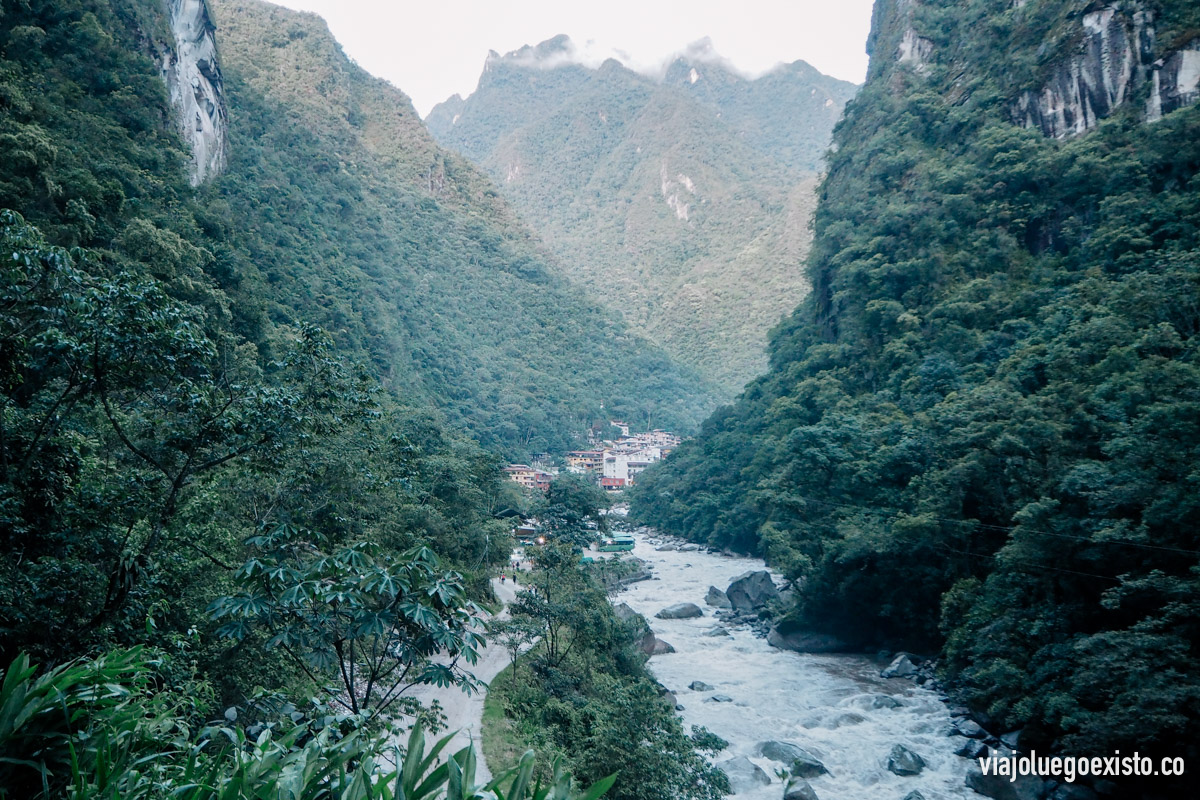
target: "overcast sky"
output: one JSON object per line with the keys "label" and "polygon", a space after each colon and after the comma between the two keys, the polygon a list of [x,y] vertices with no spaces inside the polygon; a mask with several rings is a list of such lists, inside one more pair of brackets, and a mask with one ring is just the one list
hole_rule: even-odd
{"label": "overcast sky", "polygon": [[395,84],[411,97],[423,118],[435,104],[458,92],[465,97],[474,90],[488,51],[508,52],[564,33],[596,59],[613,54],[633,69],[651,69],[699,38],[710,37],[716,51],[746,73],[758,74],[779,63],[803,59],[826,74],[858,83],[864,80],[867,63],[865,52],[872,0],[526,0],[275,0],[287,7],[314,12],[325,18],[347,54],[368,71]]}

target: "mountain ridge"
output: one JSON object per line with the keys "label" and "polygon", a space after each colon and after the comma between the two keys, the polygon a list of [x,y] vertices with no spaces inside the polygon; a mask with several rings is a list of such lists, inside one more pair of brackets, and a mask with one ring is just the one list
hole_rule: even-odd
{"label": "mountain ridge", "polygon": [[672,355],[718,383],[727,399],[767,365],[762,349],[766,331],[794,306],[807,287],[798,265],[804,258],[815,168],[824,152],[829,132],[853,86],[821,75],[803,62],[782,66],[751,82],[711,58],[676,59],[657,80],[610,58],[594,68],[569,60],[572,44],[562,36],[488,59],[475,94],[436,107],[424,120],[438,141],[480,164],[555,254],[563,271]]}

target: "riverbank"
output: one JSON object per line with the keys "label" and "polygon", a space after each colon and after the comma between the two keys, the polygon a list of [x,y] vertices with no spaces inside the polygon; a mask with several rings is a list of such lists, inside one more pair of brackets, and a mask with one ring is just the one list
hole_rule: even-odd
{"label": "riverbank", "polygon": [[[884,663],[862,655],[810,655],[772,648],[751,624],[717,620],[716,608],[704,603],[710,586],[725,588],[738,574],[767,568],[760,559],[705,552],[699,548],[658,550],[640,533],[633,554],[652,568],[655,578],[631,585],[613,600],[626,603],[648,620],[657,637],[671,645],[675,652],[652,657],[649,670],[676,696],[684,723],[704,726],[731,744],[717,758],[718,764],[734,760],[745,776],[735,782],[737,800],[779,800],[784,788],[774,772],[785,765],[763,755],[762,744],[773,740],[796,744],[818,758],[829,772],[808,778],[819,800],[901,800],[914,790],[926,798],[979,798],[964,784],[970,762],[956,755],[950,712],[938,694],[905,679],[880,677]],[[919,755],[924,764],[917,775],[898,775],[887,766],[896,745]],[[680,603],[695,603],[702,608],[702,616],[684,619],[656,619],[661,609]]]}

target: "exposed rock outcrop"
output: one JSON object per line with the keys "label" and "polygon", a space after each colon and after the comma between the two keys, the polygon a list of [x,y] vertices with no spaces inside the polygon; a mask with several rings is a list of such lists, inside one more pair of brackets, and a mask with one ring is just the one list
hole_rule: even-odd
{"label": "exposed rock outcrop", "polygon": [[1134,100],[1147,83],[1149,96],[1144,112],[1147,121],[1155,121],[1170,112],[1200,99],[1200,38],[1155,61],[1156,35],[1153,12],[1136,2],[1115,2],[1081,16],[1082,36],[1079,52],[1057,67],[1040,91],[1025,91],[1014,103],[1013,115],[1016,122],[1030,128],[1039,128],[1046,136],[1061,138],[1084,133],[1122,106]]}
{"label": "exposed rock outcrop", "polygon": [[176,110],[181,133],[192,152],[191,183],[196,186],[224,170],[227,157],[227,115],[223,93],[223,83],[215,39],[215,28],[204,0],[168,0],[169,19],[174,39],[174,48],[161,55],[160,68],[172,104]]}

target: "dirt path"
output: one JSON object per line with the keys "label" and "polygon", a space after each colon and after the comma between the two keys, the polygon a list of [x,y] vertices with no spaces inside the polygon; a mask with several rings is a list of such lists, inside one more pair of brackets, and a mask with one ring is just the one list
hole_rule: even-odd
{"label": "dirt path", "polygon": [[[446,717],[446,731],[457,731],[450,744],[443,752],[447,757],[474,741],[478,760],[476,781],[481,783],[491,779],[491,774],[484,760],[481,744],[481,732],[486,686],[481,690],[469,696],[457,687],[415,686],[407,693],[427,706],[435,699],[439,702]],[[469,669],[481,683],[488,684],[510,663],[507,651],[499,645],[490,645],[480,650],[478,662]],[[491,582],[495,595],[505,608],[493,619],[504,619],[508,617],[508,606],[516,597],[516,588],[510,580],[503,583],[495,577]]]}

